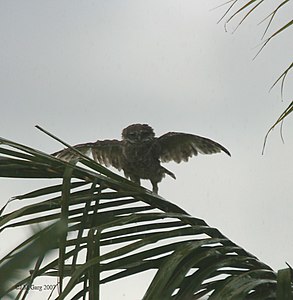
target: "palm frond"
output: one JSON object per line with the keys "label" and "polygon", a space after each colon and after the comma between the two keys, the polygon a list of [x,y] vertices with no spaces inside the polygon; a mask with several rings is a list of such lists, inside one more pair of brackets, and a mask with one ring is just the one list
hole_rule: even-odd
{"label": "palm frond", "polygon": [[[225,30],[228,24],[239,15],[244,15],[240,21],[237,25],[235,30],[253,13],[255,13],[255,10],[261,5],[263,6],[268,3],[263,0],[251,0],[247,1],[243,4],[240,4],[240,7],[237,8],[237,4],[239,4],[240,0],[233,0],[228,2],[228,3],[232,2],[220,20],[221,21],[226,17],[228,18],[225,22]],[[261,23],[268,20],[268,24],[265,28],[262,38],[263,39],[267,33],[273,22],[276,16],[282,9],[286,7],[290,0],[284,0],[274,8],[272,12],[259,23]],[[254,58],[256,58],[260,53],[272,39],[276,37],[293,25],[293,20],[291,20],[286,23],[282,25],[274,32],[267,38],[263,41],[262,45],[259,50],[256,54]],[[281,81],[281,97],[283,100],[283,96],[284,86],[285,80],[288,74],[291,70],[293,66],[293,62],[287,68],[279,77],[273,84],[270,90],[275,87],[278,82]],[[275,124],[273,124],[266,135],[263,149],[262,154],[264,151],[264,149],[269,132],[281,121],[289,115],[291,103],[287,109],[283,113],[280,117]],[[289,113],[287,112],[289,108]]]}
{"label": "palm frond", "polygon": [[[291,101],[291,102],[287,108],[285,110],[279,117],[275,123],[271,126],[266,135],[264,141],[263,145],[262,154],[264,154],[264,150],[266,145],[267,139],[267,138],[269,134],[278,124],[283,122],[286,117],[291,113],[292,113],[293,109],[293,101]],[[282,137],[282,132],[281,135]]]}
{"label": "palm frond", "polygon": [[[113,281],[150,270],[156,270],[156,274],[144,295],[144,300],[157,299],[198,299],[206,295],[214,299],[266,299],[275,298],[278,287],[277,274],[267,265],[228,239],[215,228],[209,226],[202,220],[191,216],[179,207],[107,170],[106,174],[101,166],[89,158],[84,158],[76,165],[64,162],[34,149],[0,138],[0,176],[16,178],[60,178],[60,184],[53,184],[25,194],[14,197],[12,201],[19,201],[19,208],[7,213],[7,206],[3,209],[0,219],[0,232],[35,225],[42,226],[41,230],[33,233],[21,243],[0,259],[0,275],[4,271],[11,275],[4,286],[0,290],[0,298],[14,293],[16,287],[25,284],[32,284],[37,277],[44,276],[54,277],[58,280],[59,292],[58,299],[100,299],[100,285],[105,284],[110,285]],[[48,246],[32,254],[22,267],[31,269],[28,273],[20,279],[14,276],[19,256],[24,254],[48,237]],[[29,299],[28,290],[21,290],[17,297]],[[62,230],[55,230],[57,224],[62,224]],[[51,237],[51,232],[56,232],[56,237]],[[27,200],[33,200],[33,204],[27,204]],[[288,287],[292,292],[291,282]],[[50,249],[50,257],[46,254]]]}

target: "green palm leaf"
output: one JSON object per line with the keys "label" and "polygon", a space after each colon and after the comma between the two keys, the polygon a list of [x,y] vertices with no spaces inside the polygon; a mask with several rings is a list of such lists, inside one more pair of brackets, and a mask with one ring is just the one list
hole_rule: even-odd
{"label": "green palm leaf", "polygon": [[[42,226],[40,230],[35,232],[12,250],[0,260],[0,274],[9,274],[9,278],[0,287],[0,298],[8,295],[29,299],[28,290],[19,291],[18,296],[14,295],[15,287],[25,284],[32,284],[37,277],[44,276],[56,277],[60,291],[58,299],[100,299],[100,284],[110,285],[113,281],[150,270],[156,270],[156,274],[144,295],[144,300],[157,299],[198,299],[206,295],[214,299],[275,299],[278,288],[278,294],[282,295],[282,285],[278,284],[278,278],[284,278],[286,291],[293,291],[287,276],[279,276],[268,266],[221,234],[217,229],[209,226],[202,220],[191,216],[179,207],[109,171],[85,156],[78,165],[64,162],[39,151],[4,139],[0,139],[0,176],[16,178],[60,178],[60,184],[54,184],[16,197],[11,201],[19,201],[19,208],[6,214],[7,205],[1,210],[0,231],[34,225]],[[18,267],[25,270],[30,266],[30,272],[20,278],[14,275]],[[29,252],[31,256],[16,268],[20,256]],[[43,243],[44,239],[48,240],[44,247],[37,246]],[[26,204],[27,200],[34,200],[33,204]]]}
{"label": "green palm leaf", "polygon": [[[221,22],[227,15],[227,19],[225,23],[225,29],[229,23],[239,15],[244,15],[241,19],[237,26],[235,30],[242,24],[247,17],[254,13],[256,9],[262,5],[262,7],[269,2],[268,1],[260,0],[251,0],[247,1],[243,4],[238,0],[231,0],[226,3],[231,3],[225,13],[220,20]],[[276,4],[276,7],[272,11],[262,22],[269,20],[264,32],[262,39],[266,34],[271,26],[277,14],[280,13],[281,9],[285,9],[290,2],[290,0],[283,0],[280,4]],[[255,56],[256,57],[272,39],[278,36],[293,25],[293,20],[289,20],[288,22],[282,25],[276,30],[270,36],[264,40],[260,49]],[[292,69],[293,63],[291,62],[284,72],[283,72],[272,85],[271,90],[279,82],[281,82],[281,97],[283,98],[284,85],[286,78],[288,74]],[[265,146],[267,137],[269,132],[279,123],[285,119],[292,111],[292,101],[288,108],[284,110],[284,111],[276,122],[271,127],[265,137],[264,147]],[[240,7],[236,8],[239,3]]]}

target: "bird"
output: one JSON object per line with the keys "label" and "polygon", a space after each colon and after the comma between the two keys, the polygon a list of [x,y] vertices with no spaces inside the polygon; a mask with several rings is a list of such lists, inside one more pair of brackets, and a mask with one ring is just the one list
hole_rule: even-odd
{"label": "bird", "polygon": [[[162,181],[166,174],[176,179],[175,175],[160,164],[172,161],[179,163],[183,161],[187,162],[191,157],[199,154],[211,154],[223,152],[230,156],[230,152],[220,144],[208,138],[188,133],[174,132],[169,132],[156,138],[153,128],[147,124],[132,124],[122,130],[122,139],[102,140],[82,144],[78,144],[72,147],[87,156],[91,153],[94,160],[107,167],[112,166],[120,171],[123,170],[125,177],[140,185],[141,179],[146,179],[151,181],[153,193],[158,194],[158,183]],[[74,159],[78,159],[78,153],[69,148],[51,154],[55,157],[65,161],[70,161]]]}

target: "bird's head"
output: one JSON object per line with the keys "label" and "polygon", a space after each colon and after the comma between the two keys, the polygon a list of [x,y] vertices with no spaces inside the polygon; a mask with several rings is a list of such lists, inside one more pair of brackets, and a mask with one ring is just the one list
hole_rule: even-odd
{"label": "bird's head", "polygon": [[122,134],[122,139],[125,141],[132,143],[141,143],[151,141],[154,139],[155,135],[153,129],[149,125],[145,124],[133,124],[123,129]]}

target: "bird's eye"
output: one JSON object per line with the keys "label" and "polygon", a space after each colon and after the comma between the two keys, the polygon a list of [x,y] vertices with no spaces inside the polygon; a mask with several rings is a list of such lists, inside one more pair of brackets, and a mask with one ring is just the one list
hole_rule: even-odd
{"label": "bird's eye", "polygon": [[134,132],[132,132],[127,135],[131,138],[134,138],[138,135]]}

